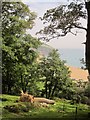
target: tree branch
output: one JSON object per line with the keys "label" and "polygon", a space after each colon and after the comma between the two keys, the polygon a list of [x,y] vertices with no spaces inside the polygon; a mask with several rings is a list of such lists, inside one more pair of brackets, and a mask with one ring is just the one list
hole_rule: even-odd
{"label": "tree branch", "polygon": [[47,38],[49,37],[40,37],[37,39],[49,42],[51,39],[57,38],[58,39],[60,37],[62,37],[66,35],[65,33],[65,35],[63,34],[59,35],[61,34],[54,36]]}
{"label": "tree branch", "polygon": [[75,26],[77,28],[81,29],[86,30],[87,33],[87,28],[81,27],[82,26],[72,25]]}

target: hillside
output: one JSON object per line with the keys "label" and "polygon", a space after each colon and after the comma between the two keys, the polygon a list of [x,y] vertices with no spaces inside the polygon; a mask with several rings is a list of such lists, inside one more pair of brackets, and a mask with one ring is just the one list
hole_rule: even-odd
{"label": "hillside", "polygon": [[47,57],[49,54],[54,48],[46,44],[42,44],[37,50],[41,55]]}
{"label": "hillside", "polygon": [[[78,67],[68,66],[70,71],[71,71],[70,75],[72,79],[79,80],[89,81],[88,80],[88,71],[86,70],[84,70]],[[43,56],[47,57],[49,54],[54,48],[46,44],[43,44],[37,49],[41,56]]]}
{"label": "hillside", "polygon": [[79,80],[83,80],[85,82],[89,81],[88,80],[88,75],[89,75],[87,70],[82,69],[77,67],[69,66],[68,65],[70,72],[71,70],[71,74],[70,75],[72,79]]}

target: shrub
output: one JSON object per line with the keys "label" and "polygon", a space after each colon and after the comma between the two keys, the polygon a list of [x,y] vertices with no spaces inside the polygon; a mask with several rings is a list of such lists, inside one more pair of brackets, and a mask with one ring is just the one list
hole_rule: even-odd
{"label": "shrub", "polygon": [[81,101],[81,103],[86,104],[87,104],[88,101],[88,97],[84,96],[82,96]]}
{"label": "shrub", "polygon": [[86,88],[85,91],[85,95],[88,97],[90,97],[90,83],[89,83]]}
{"label": "shrub", "polygon": [[77,94],[75,95],[74,95],[72,99],[71,104],[80,103],[81,101],[81,96]]}

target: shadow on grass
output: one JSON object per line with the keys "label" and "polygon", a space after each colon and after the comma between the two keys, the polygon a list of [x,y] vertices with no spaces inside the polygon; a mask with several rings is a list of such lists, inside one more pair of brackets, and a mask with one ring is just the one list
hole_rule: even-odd
{"label": "shadow on grass", "polygon": [[73,113],[65,113],[61,114],[63,113],[51,112],[42,112],[42,113],[34,115],[35,114],[32,115],[28,114],[20,118],[21,117],[12,118],[8,117],[10,118],[2,118],[2,120],[45,120],[43,119],[48,120],[90,120],[90,117],[89,119],[88,113],[79,113],[76,115]]}

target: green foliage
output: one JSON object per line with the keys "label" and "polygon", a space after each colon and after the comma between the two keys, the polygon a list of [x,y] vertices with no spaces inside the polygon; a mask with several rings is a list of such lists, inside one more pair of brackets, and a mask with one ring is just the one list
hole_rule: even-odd
{"label": "green foliage", "polygon": [[[86,36],[86,40],[85,45],[86,45],[85,49],[86,53],[85,51],[86,62],[85,60],[86,64],[86,68],[88,69],[89,75],[90,73],[90,52],[89,48],[90,44],[90,33],[89,35],[90,31],[90,8],[89,10],[90,6],[90,1],[86,0],[83,0],[83,2],[79,0],[72,0],[69,4],[65,5],[60,5],[54,8],[47,10],[46,14],[45,12],[43,18],[40,19],[43,20],[43,24],[46,24],[44,28],[45,29],[42,29],[38,32],[36,32],[42,35],[40,38],[41,39],[48,41],[51,39],[55,38],[59,38],[59,37],[67,35],[69,33],[73,33],[71,34],[77,35],[78,31],[77,31],[78,29],[77,28],[81,29],[86,31],[87,35]],[[81,22],[79,21],[82,20],[86,19],[87,17],[87,28],[83,26]],[[76,32],[75,30],[76,28]]]}
{"label": "green foliage", "polygon": [[[63,99],[55,99],[55,105],[50,105],[49,108],[44,108],[39,106],[38,104],[32,105],[31,104],[26,102],[26,103],[21,102],[19,103],[15,103],[16,98],[18,98],[18,96],[3,95],[3,98],[7,98],[9,100],[7,104],[6,101],[3,101],[3,108],[2,118],[3,120],[6,119],[10,120],[11,118],[20,119],[29,119],[36,118],[40,119],[44,118],[48,118],[50,119],[55,118],[63,120],[63,119],[68,120],[75,120],[75,114],[76,108],[76,104],[71,106],[70,101]],[[87,105],[79,104],[77,106],[77,120],[82,120],[86,119],[89,120],[88,115],[88,111],[89,113],[88,107]],[[7,108],[9,108],[10,112],[6,109],[4,109],[4,107],[5,107],[8,106]],[[14,111],[11,110],[13,107]],[[9,107],[12,106],[12,108]],[[11,106],[10,104],[11,102]],[[64,106],[64,110],[63,108]],[[29,108],[29,112],[28,110]]]}
{"label": "green foliage", "polygon": [[[59,55],[56,50],[54,50],[50,53],[48,57],[44,58],[43,57],[39,64],[37,61],[37,59],[39,56],[37,52],[37,49],[41,42],[29,34],[26,34],[25,31],[32,28],[34,24],[34,20],[36,16],[33,12],[31,12],[27,6],[20,2],[3,2],[2,7],[2,17],[1,15],[2,21],[2,43],[3,41],[2,50],[2,76],[3,80],[2,85],[2,91],[3,93],[14,94],[20,94],[20,92],[21,88],[25,93],[27,91],[35,96],[41,96],[41,95],[46,97],[49,98],[56,96],[63,98],[72,99],[74,94],[76,95],[76,94],[73,83],[69,77],[69,72],[68,67],[65,66],[65,62],[60,59]],[[78,14],[78,18],[76,19],[76,23],[79,18],[79,15],[80,15],[84,18],[85,18],[85,14],[83,14],[82,10],[83,4],[77,5],[82,8],[78,9],[76,4],[73,3],[69,5],[68,6],[63,6],[59,8],[55,8],[56,12],[59,12],[59,9],[62,10],[66,7],[71,11],[67,11],[62,13],[62,16],[64,14],[69,19],[71,12],[73,12],[74,14],[74,11],[73,6],[77,11],[81,10],[80,14]],[[48,13],[43,17],[48,17],[48,14],[52,15],[50,14],[53,12],[55,18],[55,15],[53,9],[49,11],[47,11]],[[57,20],[59,19],[57,13],[56,16]],[[69,24],[67,20],[66,25],[70,25]],[[65,31],[64,29],[65,25],[62,30]],[[61,23],[63,22],[62,20]]]}
{"label": "green foliage", "polygon": [[[56,38],[67,35],[69,33],[75,34],[76,36],[77,32],[76,30],[76,33],[73,33],[73,29],[78,28],[86,30],[86,28],[82,27],[82,26],[79,20],[82,18],[82,19],[86,19],[86,12],[84,8],[85,8],[85,6],[83,2],[73,1],[68,4],[66,5],[60,5],[54,8],[47,10],[46,13],[45,12],[43,18],[41,18],[41,19],[46,26],[45,25],[44,29],[41,30],[37,33],[40,33],[42,35],[41,39],[47,40],[47,41],[51,39]],[[47,34],[47,38],[46,36]]]}
{"label": "green foliage", "polygon": [[[19,93],[20,89],[23,89],[23,91],[26,91],[28,83],[29,81],[30,83],[31,78],[29,78],[29,76],[33,70],[31,71],[33,62],[35,62],[38,55],[36,51],[35,50],[41,42],[37,40],[38,39],[32,37],[31,35],[25,34],[26,30],[32,28],[34,24],[34,20],[36,16],[35,13],[31,12],[27,6],[21,2],[3,2],[2,5],[2,17],[1,15],[2,23],[2,43],[3,41],[2,50],[2,73],[3,81],[2,88],[3,88],[2,92],[11,94]],[[25,88],[24,86],[25,83]]]}
{"label": "green foliage", "polygon": [[[78,31],[77,31],[78,29],[77,28],[84,30],[87,32],[86,39],[86,44],[85,42],[86,47],[85,48],[86,52],[85,53],[86,61],[84,62],[82,58],[81,62],[82,60],[82,63],[86,64],[86,70],[87,68],[90,75],[90,52],[89,48],[90,44],[90,33],[89,35],[90,31],[90,1],[84,1],[82,2],[78,0],[74,0],[70,1],[67,5],[60,5],[54,8],[47,10],[45,14],[44,12],[43,18],[41,18],[41,19],[45,25],[45,27],[38,32],[41,36],[40,38],[44,40],[48,41],[52,39],[57,38],[64,36],[65,36],[69,33],[71,33],[75,35],[77,35]],[[74,90],[71,88],[67,87],[65,87],[69,85],[64,85],[63,88],[63,93],[61,90],[59,94],[64,97],[67,96],[68,98],[69,95],[71,99],[72,98],[74,97],[70,95],[74,95],[75,92],[75,96],[74,96],[77,102],[77,98],[80,102],[83,96],[84,96],[84,92],[82,93],[81,94],[79,90],[78,89],[76,93],[74,88]],[[81,24],[81,20],[84,20],[87,19],[87,28],[83,27],[82,22]],[[87,91],[88,97],[89,95],[89,87]],[[76,28],[76,33],[75,31]],[[80,89],[82,92],[81,88]],[[68,96],[67,95],[68,92]]]}
{"label": "green foliage", "polygon": [[72,104],[77,103],[90,104],[90,103],[89,100],[90,102],[89,97],[89,89],[88,85],[89,87],[89,82],[87,82],[87,83],[82,81],[82,80],[77,81],[79,82],[74,83],[74,92],[72,96],[72,100],[71,98],[72,102]]}
{"label": "green foliage", "polygon": [[85,90],[85,95],[90,98],[90,82],[89,82]]}
{"label": "green foliage", "polygon": [[33,27],[34,21],[32,20],[34,20],[36,16],[35,13],[31,12],[28,7],[29,6],[27,6],[21,2],[2,2],[2,33],[3,37],[7,38],[6,37],[6,33],[7,35],[7,37],[12,37],[10,36],[14,37],[12,36],[18,37],[23,33],[25,33],[25,30],[29,28],[29,29]]}
{"label": "green foliage", "polygon": [[[15,89],[19,90],[22,89],[24,91],[26,91],[28,84],[33,78],[33,76],[35,80],[36,74],[35,76],[36,66],[37,66],[36,63],[36,59],[38,56],[38,54],[35,49],[37,48],[40,43],[38,40],[29,35],[25,35],[20,41],[18,40],[19,41],[15,44],[12,44],[13,48],[12,46],[12,51],[14,55],[13,55],[15,59],[14,60],[10,59],[11,60],[6,59],[6,61],[4,58],[3,63],[3,67],[4,65],[3,72],[3,78],[4,88],[7,87],[8,87],[7,85],[9,85],[10,88],[10,86],[11,84],[11,87],[13,87],[12,91],[15,91],[11,93],[15,93],[16,91]],[[8,84],[5,82],[7,81],[11,81],[12,79],[12,83]],[[9,56],[8,55],[4,56],[5,57]],[[7,74],[8,71],[9,77]],[[3,55],[5,55],[4,53]]]}
{"label": "green foliage", "polygon": [[68,96],[69,98],[68,93],[69,93],[71,89],[70,89],[72,85],[72,81],[70,79],[68,67],[67,68],[64,64],[64,61],[61,61],[59,57],[59,53],[58,55],[57,50],[53,50],[49,55],[47,58],[43,58],[39,65],[39,69],[38,69],[40,74],[41,74],[44,79],[40,81],[43,81],[44,83],[44,88],[46,88],[42,91],[43,93],[41,94],[46,94],[44,95],[48,98],[54,97],[52,96],[56,96],[62,97],[59,95],[61,95],[61,91],[63,95],[64,94],[64,96],[62,96],[63,97]]}

